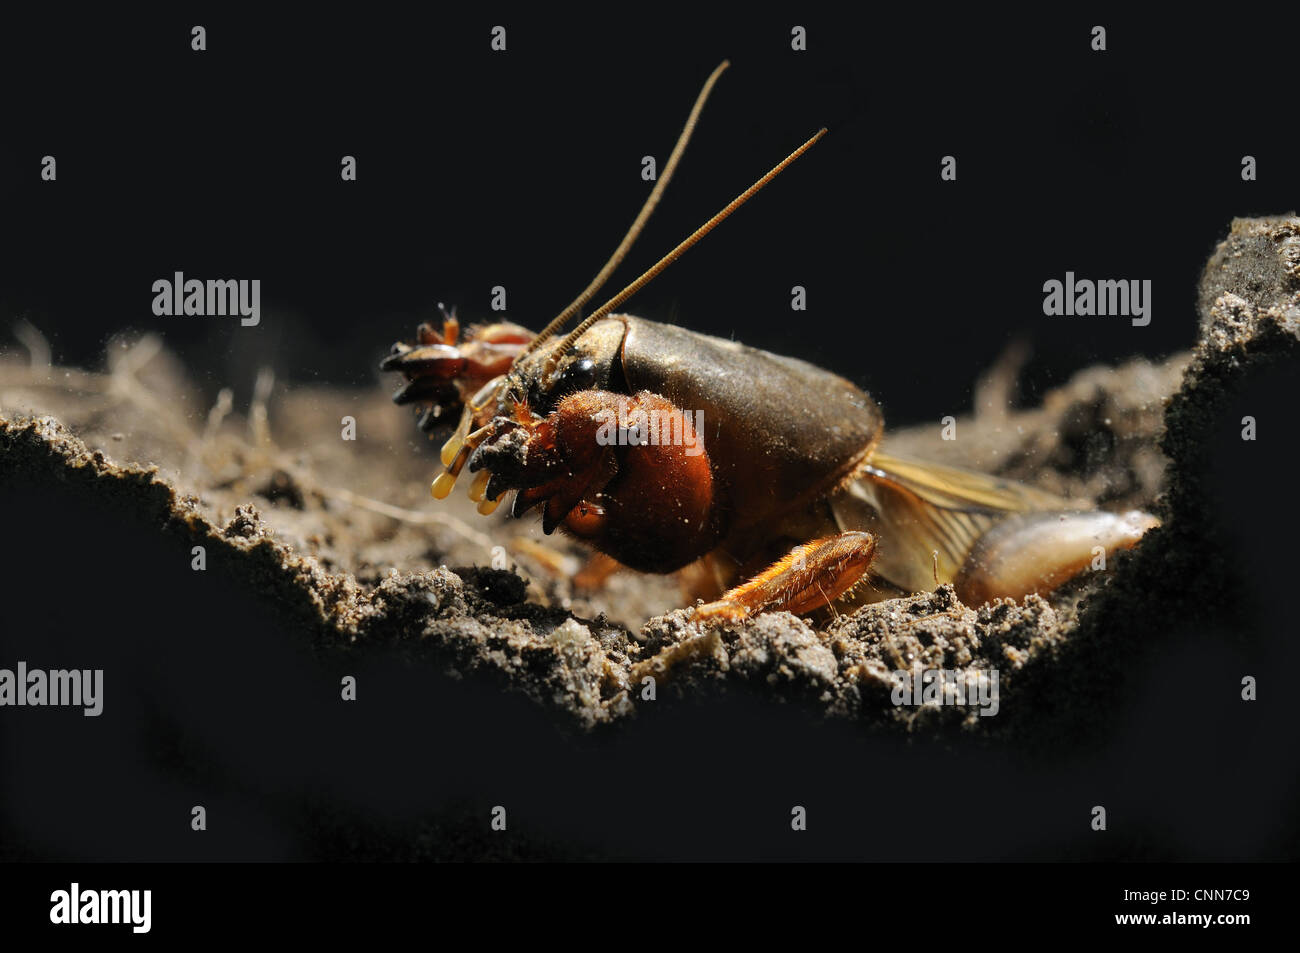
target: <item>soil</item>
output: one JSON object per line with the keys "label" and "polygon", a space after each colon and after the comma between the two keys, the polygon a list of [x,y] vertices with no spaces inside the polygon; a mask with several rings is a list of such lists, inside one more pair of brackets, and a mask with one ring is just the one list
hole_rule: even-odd
{"label": "soil", "polygon": [[[1145,633],[1187,619],[1222,619],[1240,610],[1241,580],[1202,514],[1215,506],[1210,451],[1241,382],[1294,355],[1300,332],[1300,218],[1239,219],[1207,265],[1200,292],[1200,339],[1191,354],[1084,369],[1029,410],[1010,406],[1017,358],[1014,352],[980,382],[975,412],[957,423],[962,440],[942,441],[935,426],[891,433],[886,446],[911,455],[976,467],[1113,509],[1146,508],[1164,521],[1135,550],[1051,597],[973,607],[961,605],[950,588],[876,604],[817,624],[781,612],[708,632],[687,621],[675,580],[620,572],[593,594],[572,583],[586,555],[558,536],[544,538],[532,520],[479,517],[460,491],[440,505],[427,498],[437,456],[382,392],[329,387],[280,387],[266,373],[245,413],[236,413],[229,393],[207,407],[187,370],[152,337],[112,341],[102,373],[50,366],[36,329],[23,328],[26,349],[9,351],[0,364],[0,484],[52,484],[205,552],[236,584],[272,604],[313,644],[401,645],[427,664],[525,696],[571,729],[590,731],[646,714],[647,707],[741,692],[894,733],[972,733],[1049,746],[1111,717],[1125,666]],[[982,719],[974,706],[896,706],[890,692],[917,666],[999,674],[1000,716]],[[347,417],[355,421],[355,440],[342,439]],[[655,700],[644,697],[647,675],[655,677]]]}

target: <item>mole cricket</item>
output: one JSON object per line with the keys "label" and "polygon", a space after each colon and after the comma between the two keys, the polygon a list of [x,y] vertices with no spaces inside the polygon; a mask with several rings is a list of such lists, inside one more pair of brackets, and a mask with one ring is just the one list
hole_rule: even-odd
{"label": "mole cricket", "polygon": [[737,621],[764,611],[814,612],[841,600],[864,603],[951,584],[966,605],[1051,591],[1088,568],[1098,553],[1132,547],[1157,520],[1144,512],[1114,513],[1087,508],[1040,490],[982,473],[893,456],[880,448],[884,418],[873,399],[850,381],[809,363],[615,310],[814,144],[827,130],[822,129],[632,283],[561,335],[623,259],[667,187],[712,87],[728,64],[724,61],[705,82],[663,172],[618,248],[585,290],[538,334],[508,321],[461,329],[455,316],[444,311],[441,329],[421,324],[414,344],[398,343],[380,366],[407,378],[393,400],[422,408],[421,431],[457,420],[440,456],[445,469],[432,483],[433,496],[445,499],[466,467],[475,475],[469,493],[486,516],[512,491],[512,517],[540,506],[545,534],[559,528],[595,549],[607,572],[619,565],[645,573],[671,573],[688,568],[696,620]]}

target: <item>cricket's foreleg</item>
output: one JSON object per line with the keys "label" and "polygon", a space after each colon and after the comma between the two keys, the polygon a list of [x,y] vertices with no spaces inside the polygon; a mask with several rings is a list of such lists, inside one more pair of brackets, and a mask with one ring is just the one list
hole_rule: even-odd
{"label": "cricket's foreleg", "polygon": [[510,512],[518,517],[534,506],[542,506],[544,533],[560,528],[632,570],[654,572],[674,571],[716,548],[721,529],[711,465],[702,431],[697,430],[691,414],[660,395],[645,391],[632,395],[586,389],[566,396],[547,417],[503,427],[499,437],[489,437],[467,461],[471,472],[487,473],[482,493],[492,499],[509,490],[517,490]]}
{"label": "cricket's foreleg", "polygon": [[1030,593],[1046,593],[1088,569],[1104,568],[1106,556],[1135,545],[1146,531],[1160,524],[1156,518],[1144,512],[1113,513],[1102,511],[1042,512],[1018,514],[995,525],[978,539],[953,582],[958,596],[965,605],[977,606],[998,598],[1019,599]]}
{"label": "cricket's foreleg", "polygon": [[696,621],[718,620],[736,622],[765,611],[783,610],[798,614],[808,613],[826,606],[852,589],[863,577],[870,565],[876,549],[876,539],[871,533],[852,531],[811,541],[794,548],[784,557],[749,580],[723,594],[719,600],[696,607],[691,616]]}

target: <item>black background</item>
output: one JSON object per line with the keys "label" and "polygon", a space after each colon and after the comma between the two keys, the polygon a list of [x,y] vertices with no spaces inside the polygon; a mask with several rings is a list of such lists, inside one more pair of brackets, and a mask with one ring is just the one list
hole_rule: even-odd
{"label": "black background", "polygon": [[[968,408],[972,379],[1017,335],[1033,346],[1026,399],[1095,361],[1171,353],[1194,342],[1193,304],[1201,265],[1234,216],[1284,212],[1296,207],[1295,125],[1287,95],[1288,32],[1260,20],[1195,26],[1108,18],[1108,51],[1090,51],[1090,16],[799,17],[811,36],[806,54],[789,51],[789,17],[614,16],[594,21],[536,14],[509,17],[508,53],[489,50],[490,16],[441,13],[234,19],[200,14],[48,22],[4,31],[6,95],[0,173],[4,218],[0,314],[25,315],[53,339],[57,360],[96,363],[108,335],[127,327],[156,330],[216,387],[250,380],[257,363],[272,363],[281,379],[371,383],[377,357],[445,300],[469,319],[488,318],[491,286],[509,289],[509,318],[537,328],[566,305],[610,253],[650,188],[639,176],[643,154],[664,162],[701,82],[723,57],[731,60],[664,202],[608,293],[628,281],[823,124],[832,134],[628,305],[625,310],[817,361],[869,388],[895,423],[930,420]],[[152,281],[179,270],[196,277],[260,277],[263,325],[152,315]],[[1120,318],[1044,318],[1042,283],[1065,275],[1153,280],[1154,320],[1142,329]],[[208,30],[208,52],[191,52],[188,27],[201,19]],[[809,311],[790,312],[790,287],[807,286]],[[57,185],[39,179],[44,154],[59,159]],[[358,182],[340,181],[341,156],[358,157]],[[958,181],[939,181],[940,158],[957,157]],[[1242,155],[1258,158],[1259,181],[1240,180]]]}
{"label": "black background", "polygon": [[[536,327],[558,312],[600,266],[645,197],[640,157],[665,159],[700,84],[721,58],[731,58],[669,192],[611,293],[825,123],[827,138],[625,308],[818,362],[870,388],[894,423],[930,420],[969,409],[971,382],[1017,336],[1034,346],[1025,399],[1095,362],[1168,354],[1193,344],[1198,273],[1234,215],[1285,213],[1297,207],[1296,131],[1289,82],[1294,31],[1278,21],[1165,23],[1112,15],[808,15],[726,17],[610,6],[597,18],[442,11],[233,18],[213,9],[138,19],[118,14],[5,24],[0,42],[5,94],[0,143],[0,319],[28,318],[52,339],[56,362],[97,364],[108,336],[127,327],[158,331],[213,391],[273,364],[281,379],[382,386],[374,364],[442,299],[469,318],[488,317],[489,288],[507,286],[511,319]],[[131,671],[131,688],[93,721],[75,712],[6,711],[0,855],[12,859],[115,860],[509,857],[948,859],[1273,859],[1296,856],[1294,720],[1276,690],[1251,707],[1234,700],[1241,672],[1294,665],[1290,620],[1262,610],[1237,632],[1152,632],[1155,648],[1136,661],[1120,708],[1079,753],[914,747],[739,699],[644,719],[596,742],[564,737],[535,706],[383,652],[343,659],[315,652],[247,594],[195,580],[178,545],[78,506],[48,486],[7,493],[3,579],[30,578],[29,618],[5,618],[5,658]],[[1224,465],[1224,514],[1242,528],[1269,523],[1269,540],[1242,532],[1261,593],[1288,586],[1284,556],[1295,518],[1269,502],[1292,452],[1281,442],[1266,461]],[[179,270],[192,277],[262,278],[263,324],[151,315],[151,282]],[[1041,284],[1070,270],[1083,277],[1152,279],[1154,318],[1144,329],[1121,318],[1044,318]],[[336,702],[339,672],[358,672],[369,696],[352,709]],[[170,602],[134,605],[134,588],[162,573]],[[489,806],[511,807],[509,846],[484,830]],[[807,838],[790,839],[789,805],[815,805]],[[1114,804],[1107,841],[1086,830],[1092,804]],[[1285,406],[1293,384],[1265,381],[1257,398]],[[209,806],[209,834],[189,832],[192,803]],[[195,600],[224,609],[199,622],[178,611]],[[788,50],[792,22],[809,28],[808,52]],[[489,28],[508,26],[508,53],[489,51]],[[808,287],[809,311],[789,311],[791,285]],[[358,157],[358,182],[339,181],[342,155]],[[958,182],[939,181],[942,155],[958,157]],[[1108,26],[1108,51],[1088,48],[1094,22]],[[1240,181],[1242,155],[1258,158],[1259,182]],[[58,183],[39,180],[44,154],[58,157]],[[207,27],[208,51],[191,52],[189,27]],[[87,610],[125,620],[134,624],[87,626]]]}

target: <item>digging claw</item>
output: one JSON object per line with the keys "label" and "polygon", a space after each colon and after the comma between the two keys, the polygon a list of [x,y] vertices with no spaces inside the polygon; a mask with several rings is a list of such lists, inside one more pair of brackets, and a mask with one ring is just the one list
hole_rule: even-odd
{"label": "digging claw", "polygon": [[393,352],[382,360],[380,366],[380,371],[397,371],[410,375],[431,376],[436,378],[451,379],[463,371],[467,362],[457,348],[441,344],[428,344],[415,347],[399,343],[394,345]]}

